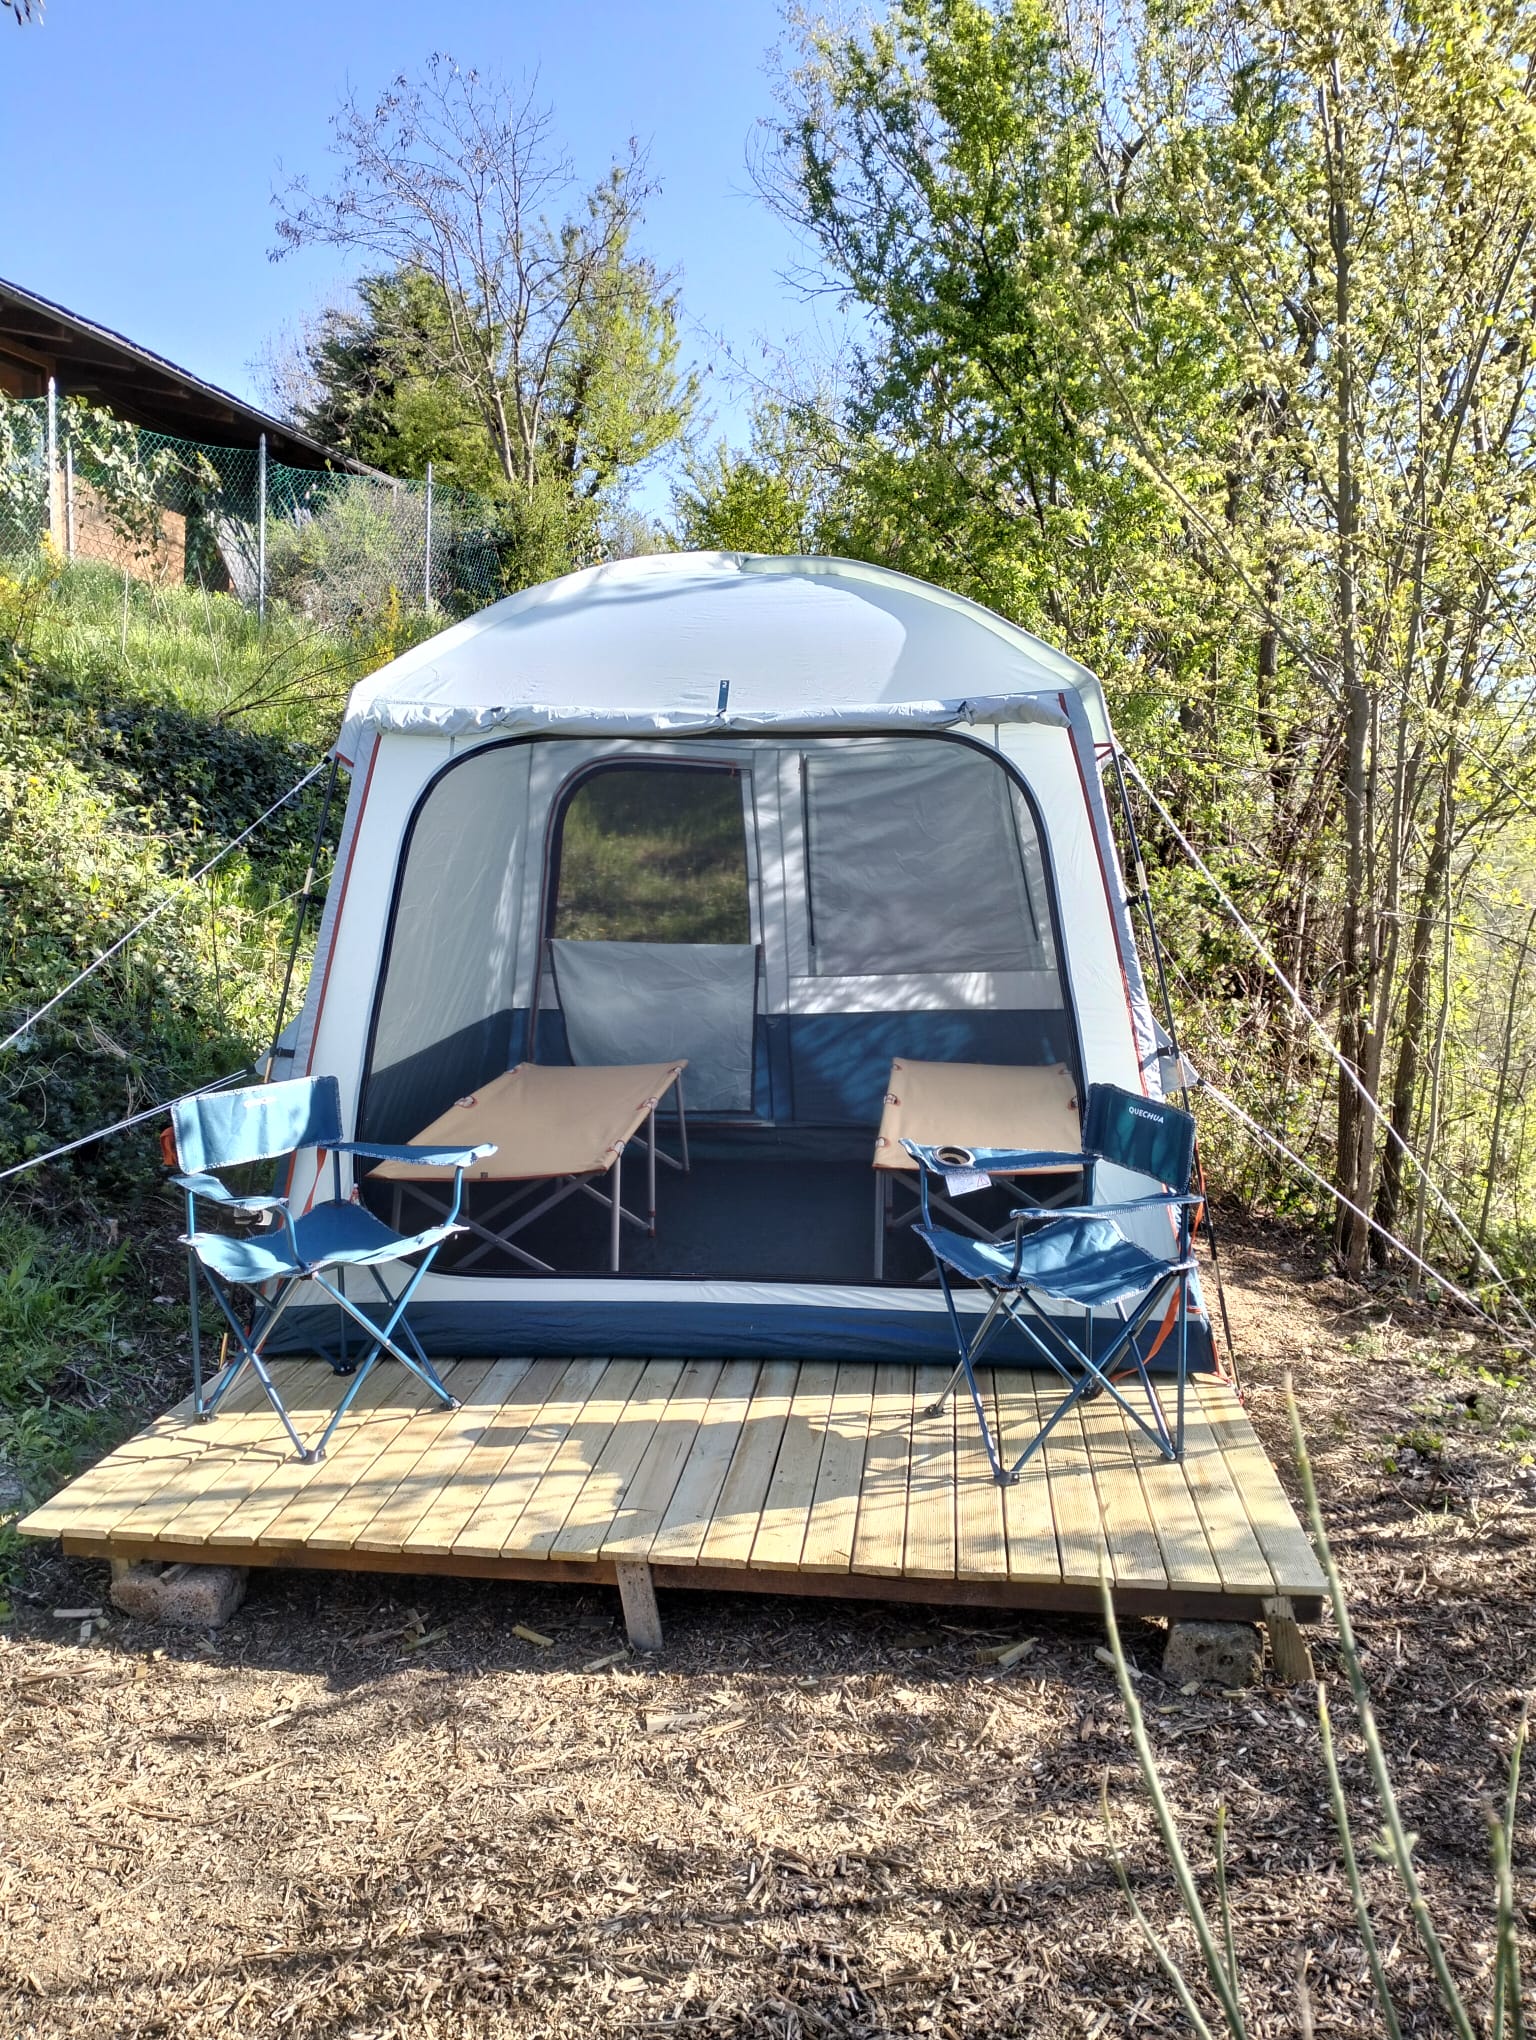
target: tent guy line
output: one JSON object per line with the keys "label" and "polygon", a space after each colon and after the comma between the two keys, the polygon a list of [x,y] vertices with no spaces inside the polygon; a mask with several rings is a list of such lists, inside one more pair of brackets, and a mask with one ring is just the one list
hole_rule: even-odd
{"label": "tent guy line", "polygon": [[1368,1226],[1447,1293],[1493,1329],[1505,1343],[1530,1356],[1536,1353],[1535,1345],[1510,1333],[1474,1296],[1434,1266],[1353,1201],[1270,1130],[1261,1125],[1217,1087],[1202,1079],[1197,1087],[1254,1136],[1303,1173]]}
{"label": "tent guy line", "polygon": [[[36,1025],[170,907],[178,895],[173,891],[160,901],[0,1042],[1,1054],[25,1040]],[[251,837],[328,767],[329,761],[324,758],[260,816],[196,870],[175,882],[184,888],[195,885]]]}
{"label": "tent guy line", "polygon": [[[1359,1076],[1241,910],[1199,854],[1128,754],[1121,752],[1124,763],[1198,873],[1206,880],[1235,924],[1292,1001],[1341,1073],[1360,1097],[1370,1114],[1418,1173],[1432,1199],[1473,1249],[1477,1258],[1510,1297],[1530,1330],[1536,1334],[1536,1319],[1518,1296],[1506,1275],[1493,1260],[1432,1177],[1425,1163],[1383,1112],[1375,1096]],[[1330,1184],[1329,1192],[1355,1212],[1357,1208]]]}

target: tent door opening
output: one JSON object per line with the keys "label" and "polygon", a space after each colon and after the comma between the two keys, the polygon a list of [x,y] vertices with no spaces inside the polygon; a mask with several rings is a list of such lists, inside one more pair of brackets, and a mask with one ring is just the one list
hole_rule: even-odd
{"label": "tent door opening", "polygon": [[[689,1171],[659,1170],[654,1234],[630,1226],[621,1242],[623,1277],[912,1287],[928,1273],[922,1244],[901,1224],[883,1233],[873,1154],[894,1060],[1081,1069],[1076,1026],[1066,988],[1049,851],[1031,797],[988,746],[939,736],[774,736],[679,741],[539,738],[486,743],[440,773],[418,807],[404,846],[362,1097],[363,1138],[405,1140],[518,1062],[581,1069],[682,1061]],[[601,1279],[609,1269],[610,1214],[596,1198],[565,1197],[518,1237],[518,1246],[561,1274]],[[464,1274],[526,1281],[528,1264],[472,1238]],[[659,1143],[678,1159],[682,1132],[671,1093],[657,1112]],[[984,1191],[967,1207],[980,1224],[1007,1217],[1004,1194]],[[470,1213],[506,1197],[505,1183],[468,1187]],[[644,1170],[642,1129],[623,1158],[626,1185]],[[437,1265],[455,1273],[452,1242]]]}

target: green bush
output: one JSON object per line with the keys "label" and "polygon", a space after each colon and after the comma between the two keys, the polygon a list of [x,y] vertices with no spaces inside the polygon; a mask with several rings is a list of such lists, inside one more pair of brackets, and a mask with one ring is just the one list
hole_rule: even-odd
{"label": "green bush", "polygon": [[[0,648],[0,1033],[8,1034],[137,921],[154,912],[153,924],[0,1059],[0,1168],[43,1152],[177,1092],[243,1067],[270,1033],[290,931],[291,899],[302,879],[318,818],[318,788],[312,788],[200,885],[186,879],[316,763],[318,747],[277,733],[250,730],[109,681],[76,654],[74,671],[63,674],[13,639],[8,659]],[[151,1149],[146,1141],[92,1151],[71,1171],[117,1193],[152,1170]]]}

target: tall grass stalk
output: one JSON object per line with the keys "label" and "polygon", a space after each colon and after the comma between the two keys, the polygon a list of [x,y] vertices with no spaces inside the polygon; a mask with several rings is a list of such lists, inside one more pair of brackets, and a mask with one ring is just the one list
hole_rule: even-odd
{"label": "tall grass stalk", "polygon": [[1358,1722],[1384,1820],[1387,1839],[1420,1940],[1435,1976],[1443,2010],[1459,2040],[1476,2040],[1472,2022],[1451,1973],[1425,1899],[1412,1856],[1412,1843],[1405,1829],[1376,1726],[1374,1712],[1351,1625],[1343,1585],[1326,1536],[1310,1459],[1305,1444],[1292,1383],[1287,1377],[1286,1396],[1294,1453],[1315,1545],[1325,1576],[1340,1641],[1340,1653],[1355,1703]]}
{"label": "tall grass stalk", "polygon": [[1326,1689],[1320,1680],[1316,1689],[1320,1742],[1329,1786],[1330,1802],[1358,1927],[1384,2023],[1391,2040],[1401,2040],[1401,2031],[1367,1904],[1336,1755]]}
{"label": "tall grass stalk", "polygon": [[[1406,1831],[1387,1767],[1337,1567],[1327,1538],[1294,1396],[1287,1383],[1287,1400],[1296,1460],[1314,1540],[1337,1625],[1340,1651],[1384,1824],[1384,1858],[1392,1864],[1434,1979],[1436,2004],[1443,2023],[1461,2040],[1479,2040],[1471,2014],[1450,1970],[1412,1859],[1413,1837]],[[1203,1903],[1166,1796],[1119,1634],[1107,1575],[1101,1575],[1101,1597],[1119,1688],[1144,1783],[1183,1909],[1195,1934],[1229,2040],[1246,2040],[1234,1922],[1226,1874],[1226,1807],[1216,1811],[1214,1879],[1221,1937]],[[1488,1809],[1495,1896],[1495,1952],[1489,2040],[1526,2040],[1527,2026],[1522,1999],[1512,1864],[1521,1764],[1528,1727],[1528,1705],[1518,1725],[1502,1813]],[[1326,1694],[1320,1682],[1317,1691],[1320,1744],[1334,1823],[1377,2008],[1389,2040],[1402,2040],[1402,2030],[1368,1907],[1340,1773]],[[1208,2040],[1210,2028],[1189,1981],[1137,1901],[1110,1823],[1107,1781],[1101,1796],[1112,1864],[1133,1916],[1199,2040]],[[1304,1973],[1298,1969],[1298,2017],[1311,2029]]]}
{"label": "tall grass stalk", "polygon": [[1140,1766],[1163,1843],[1185,1911],[1196,1934],[1210,1982],[1224,2014],[1232,2040],[1246,2040],[1246,2029],[1236,1976],[1228,1973],[1223,1949],[1234,1947],[1225,1930],[1220,1943],[1199,1895],[1198,1888],[1165,1793],[1121,1641],[1106,1574],[1101,1572],[1101,1596],[1119,1685]]}

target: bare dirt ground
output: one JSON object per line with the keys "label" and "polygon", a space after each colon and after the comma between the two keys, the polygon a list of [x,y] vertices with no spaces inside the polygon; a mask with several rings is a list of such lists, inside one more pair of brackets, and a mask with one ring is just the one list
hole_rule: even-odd
{"label": "bare dirt ground", "polygon": [[[596,1592],[323,1574],[254,1575],[247,1607],[218,1636],[177,1635],[116,1618],[88,1639],[53,1610],[107,1605],[105,1569],[42,1553],[0,1647],[0,2034],[7,2040],[201,2034],[366,2040],[555,2035],[1149,2035],[1186,2030],[1113,1882],[1098,1805],[1103,1776],[1142,1904],[1188,1950],[1095,1623],[740,1596],[664,1598],[667,1652],[654,1666],[625,1656],[614,1597]],[[1282,1381],[1292,1367],[1418,1860],[1456,1971],[1484,2004],[1492,1911],[1482,1803],[1500,1792],[1522,1692],[1536,1680],[1536,1508],[1525,1390],[1501,1383],[1497,1353],[1431,1313],[1345,1289],[1293,1242],[1253,1235],[1231,1248],[1233,1308],[1253,1420],[1289,1478]],[[1183,1694],[1158,1679],[1160,1631],[1128,1627],[1155,1744],[1198,1869],[1209,1872],[1215,1806],[1231,1809],[1230,1872],[1253,2035],[1298,2034],[1296,1974],[1303,1963],[1319,2035],[1378,2032],[1328,1813],[1310,1688]],[[1407,2033],[1437,2034],[1425,1967],[1387,1870],[1367,1871]],[[1343,1753],[1364,1858],[1372,1862],[1366,1767],[1346,1727]],[[1516,1856],[1522,1900],[1536,1898],[1529,1825]],[[1006,1672],[983,1653],[1023,1636],[1035,1646]],[[1318,1671],[1336,1685],[1327,1631],[1316,1638]]]}

